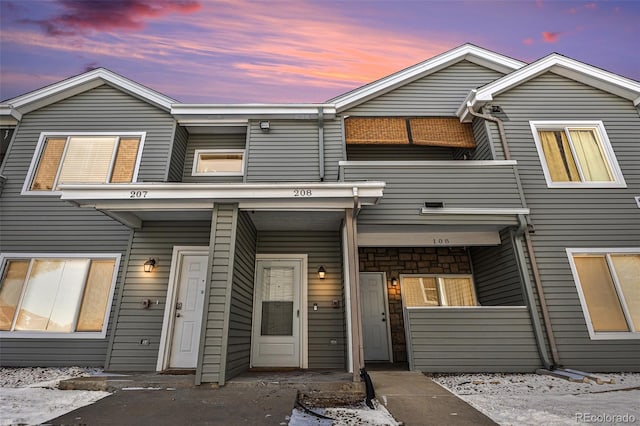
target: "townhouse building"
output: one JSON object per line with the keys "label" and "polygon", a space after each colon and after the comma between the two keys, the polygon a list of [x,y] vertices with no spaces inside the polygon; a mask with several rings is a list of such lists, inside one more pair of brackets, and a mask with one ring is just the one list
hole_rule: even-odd
{"label": "townhouse building", "polygon": [[195,370],[196,383],[222,383],[252,368],[338,369],[355,374],[369,363],[406,363],[410,369],[428,372],[526,372],[562,366],[599,372],[640,370],[640,83],[554,53],[528,64],[470,44],[464,45],[320,104],[184,104],[102,67],[3,102],[0,106],[3,152],[0,183],[0,364],[4,366],[87,365],[114,371]]}

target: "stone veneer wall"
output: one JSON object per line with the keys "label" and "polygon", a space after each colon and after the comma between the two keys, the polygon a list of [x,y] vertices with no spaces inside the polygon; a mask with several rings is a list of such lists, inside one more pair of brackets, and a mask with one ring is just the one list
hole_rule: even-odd
{"label": "stone veneer wall", "polygon": [[391,283],[392,276],[397,278],[401,274],[468,274],[472,273],[469,255],[465,248],[431,247],[392,247],[388,248],[374,247],[361,247],[359,250],[360,272],[386,272],[389,306],[389,318],[391,330],[394,362],[406,362],[407,358],[403,316],[403,311],[400,285],[393,287]]}

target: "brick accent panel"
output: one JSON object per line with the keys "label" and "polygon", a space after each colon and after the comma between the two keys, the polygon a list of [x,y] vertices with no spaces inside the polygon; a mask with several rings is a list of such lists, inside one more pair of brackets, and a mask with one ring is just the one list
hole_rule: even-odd
{"label": "brick accent panel", "polygon": [[394,277],[398,278],[400,274],[471,274],[471,268],[470,259],[468,253],[464,248],[432,247],[392,247],[388,248],[370,247],[361,247],[359,250],[360,272],[386,272],[389,306],[389,318],[392,337],[392,348],[394,362],[407,362],[406,342],[404,330],[403,311],[400,285],[392,286],[390,281]]}

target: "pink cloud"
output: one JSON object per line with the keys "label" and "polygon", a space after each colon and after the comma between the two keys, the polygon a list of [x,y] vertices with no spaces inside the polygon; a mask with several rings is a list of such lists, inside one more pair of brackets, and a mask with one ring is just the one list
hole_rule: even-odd
{"label": "pink cloud", "polygon": [[526,45],[530,45],[534,44],[534,40],[530,37],[527,37],[521,42]]}
{"label": "pink cloud", "polygon": [[543,41],[547,43],[553,43],[557,42],[559,37],[559,36],[563,34],[559,32],[548,32],[544,31],[546,32],[542,32]]}
{"label": "pink cloud", "polygon": [[597,9],[597,4],[595,2],[591,2],[584,5],[584,8],[588,9],[593,10]]}
{"label": "pink cloud", "polygon": [[201,6],[196,0],[162,0],[158,1],[142,0],[122,0],[100,1],[72,0],[58,0],[58,4],[65,10],[61,13],[46,20],[25,20],[25,22],[38,24],[47,34],[52,36],[81,34],[91,31],[109,31],[118,29],[129,30],[140,30],[144,28],[146,20],[159,18],[165,15],[176,13],[188,14],[199,10]]}

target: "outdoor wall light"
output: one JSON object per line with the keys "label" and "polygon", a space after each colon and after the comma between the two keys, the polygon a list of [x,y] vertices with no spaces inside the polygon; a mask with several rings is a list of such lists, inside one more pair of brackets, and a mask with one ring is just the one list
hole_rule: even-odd
{"label": "outdoor wall light", "polygon": [[395,287],[396,286],[398,285],[398,279],[395,277],[394,276],[391,280],[391,285]]}
{"label": "outdoor wall light", "polygon": [[268,132],[270,129],[270,122],[268,121],[260,121],[259,124],[260,129],[263,131]]}
{"label": "outdoor wall light", "polygon": [[144,272],[152,272],[156,266],[156,259],[152,258],[151,258],[145,262],[144,265]]}
{"label": "outdoor wall light", "polygon": [[326,274],[326,270],[325,270],[324,266],[321,265],[318,269],[318,275],[319,279],[325,279]]}

